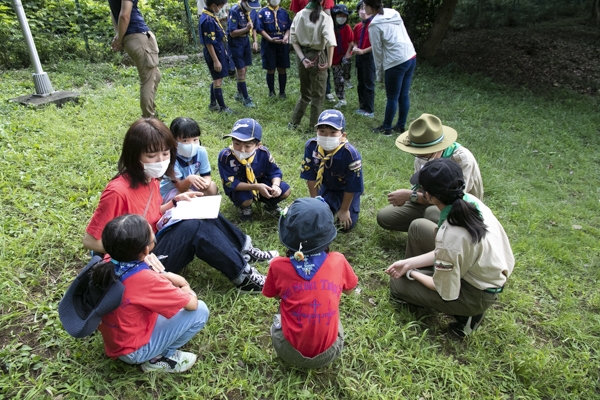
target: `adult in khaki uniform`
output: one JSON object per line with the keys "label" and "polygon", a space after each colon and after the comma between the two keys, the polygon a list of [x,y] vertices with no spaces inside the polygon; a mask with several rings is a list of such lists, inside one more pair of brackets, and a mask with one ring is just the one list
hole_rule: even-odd
{"label": "adult in khaki uniform", "polygon": [[159,50],[155,36],[147,26],[138,8],[138,0],[108,0],[111,11],[111,18],[116,34],[112,42],[112,50],[117,51],[125,50],[132,59],[137,68],[140,80],[140,104],[143,117],[155,117],[155,105],[154,101],[157,89],[161,79],[161,74],[158,68],[158,58]]}
{"label": "adult in khaki uniform", "polygon": [[[441,158],[452,159],[461,167],[466,187],[464,191],[482,200],[483,196],[483,184],[478,164],[471,152],[460,144],[455,142],[457,138],[457,132],[453,128],[443,125],[439,118],[430,114],[423,114],[410,124],[409,130],[400,135],[396,141],[396,146],[402,150],[415,156],[414,165],[415,174],[430,160]],[[408,232],[411,224],[416,218],[425,218],[434,222],[439,220],[439,210],[427,202],[417,182],[410,180],[413,185],[412,189],[400,189],[388,194],[389,205],[377,212],[377,222],[383,229]]]}
{"label": "adult in khaki uniform", "polygon": [[[482,321],[484,313],[497,299],[514,267],[514,257],[505,231],[490,209],[475,197],[465,193],[465,183],[461,168],[452,160],[443,158],[430,161],[419,172],[418,181],[427,200],[441,211],[435,242],[435,249],[423,254],[407,246],[406,259],[395,262],[385,270],[391,276],[390,289],[392,298],[418,306],[430,308],[455,316],[456,322],[450,323],[450,330],[462,337],[474,331]],[[431,230],[435,230],[435,223],[425,220]],[[427,268],[433,266],[433,273]]]}

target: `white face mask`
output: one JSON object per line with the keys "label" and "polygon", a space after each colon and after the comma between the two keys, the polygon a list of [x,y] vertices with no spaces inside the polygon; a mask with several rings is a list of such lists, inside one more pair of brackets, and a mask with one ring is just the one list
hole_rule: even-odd
{"label": "white face mask", "polygon": [[170,162],[170,160],[164,160],[164,161],[152,163],[143,163],[144,167],[144,172],[147,177],[152,178],[162,178],[167,170]]}
{"label": "white face mask", "polygon": [[346,23],[347,19],[346,17],[336,17],[336,21],[338,25],[342,25]]}
{"label": "white face mask", "polygon": [[273,7],[278,7],[281,1],[282,0],[271,0],[270,3]]}
{"label": "white face mask", "polygon": [[317,144],[322,147],[325,151],[331,151],[335,149],[339,146],[341,137],[333,137],[319,136],[318,134],[317,139]]}
{"label": "white face mask", "polygon": [[177,149],[178,154],[182,156],[183,157],[190,158],[194,156],[198,153],[200,146],[198,143],[189,143],[187,144],[178,142],[178,151]]}
{"label": "white face mask", "polygon": [[255,152],[256,151],[248,152],[243,152],[235,150],[233,150],[234,153],[236,157],[240,160],[244,160],[250,158]]}

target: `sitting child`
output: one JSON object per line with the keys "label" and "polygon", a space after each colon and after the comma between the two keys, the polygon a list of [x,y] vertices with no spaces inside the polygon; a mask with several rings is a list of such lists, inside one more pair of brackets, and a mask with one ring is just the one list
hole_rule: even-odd
{"label": "sitting child", "polygon": [[164,203],[172,200],[177,194],[186,192],[190,190],[199,191],[207,195],[215,195],[217,192],[217,186],[211,179],[211,168],[208,159],[208,155],[205,148],[201,146],[199,137],[201,133],[200,128],[194,119],[189,118],[179,117],[171,121],[170,130],[178,144],[176,161],[174,165],[174,178],[164,177],[161,183],[160,188],[161,195]]}
{"label": "sitting child", "polygon": [[241,221],[252,221],[252,204],[254,200],[262,202],[266,211],[271,214],[278,217],[281,210],[278,204],[290,195],[291,190],[288,184],[282,180],[282,173],[268,149],[262,145],[262,126],[252,118],[244,118],[235,123],[230,134],[223,136],[232,138],[232,145],[222,150],[219,155],[218,162],[219,171],[225,192],[237,207],[240,207]]}
{"label": "sitting child", "polygon": [[142,216],[134,214],[125,214],[114,219],[107,223],[102,233],[102,245],[111,257],[110,261],[100,263],[93,267],[92,280],[98,287],[104,287],[119,279],[125,287],[120,307],[102,317],[102,322],[98,328],[102,335],[106,354],[113,359],[117,358],[129,364],[140,364],[144,371],[182,372],[190,369],[197,359],[195,354],[177,350],[203,328],[209,318],[209,312],[204,302],[198,300],[196,295],[184,278],[173,273],[153,270],[145,261],[146,257],[152,257],[156,262],[156,256],[150,254],[156,243],[152,228]]}
{"label": "sitting child", "polygon": [[357,222],[360,210],[360,197],[364,189],[363,178],[361,171],[361,155],[346,139],[344,114],[337,110],[325,110],[320,114],[317,125],[317,137],[307,141],[305,147],[304,158],[302,162],[302,171],[300,177],[307,180],[308,189],[311,197],[322,196],[330,207],[332,212],[336,215],[343,230],[347,231],[353,228]]}
{"label": "sitting child", "polygon": [[282,243],[288,249],[286,257],[277,257],[272,260],[263,290],[265,296],[280,300],[280,314],[276,314],[271,329],[272,342],[277,355],[287,363],[297,367],[310,368],[319,368],[328,365],[340,356],[344,341],[344,332],[340,321],[339,306],[341,294],[351,294],[358,282],[358,278],[345,258],[341,253],[329,251],[329,246],[337,234],[332,215],[328,207],[321,198],[302,198],[294,201],[287,211],[282,212],[279,222],[279,236]]}

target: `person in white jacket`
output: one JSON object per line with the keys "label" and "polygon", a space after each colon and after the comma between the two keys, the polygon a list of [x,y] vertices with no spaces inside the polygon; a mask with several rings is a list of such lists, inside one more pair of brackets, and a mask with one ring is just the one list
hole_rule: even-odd
{"label": "person in white jacket", "polygon": [[[383,8],[382,0],[364,0],[366,14],[375,15],[368,29],[375,65],[377,81],[384,81],[387,101],[383,124],[372,131],[382,133],[386,136],[392,136],[392,130],[400,133],[404,132],[408,113],[410,107],[409,92],[412,79],[416,64],[416,52],[399,13],[395,9]],[[397,110],[398,118],[396,125],[392,125]]]}

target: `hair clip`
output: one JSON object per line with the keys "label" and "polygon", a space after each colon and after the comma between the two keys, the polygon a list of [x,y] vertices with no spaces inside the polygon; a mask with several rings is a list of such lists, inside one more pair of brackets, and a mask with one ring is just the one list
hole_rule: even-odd
{"label": "hair clip", "polygon": [[295,260],[299,262],[303,262],[305,259],[305,257],[302,251],[302,245],[300,242],[299,246],[299,250],[295,252],[293,256]]}

